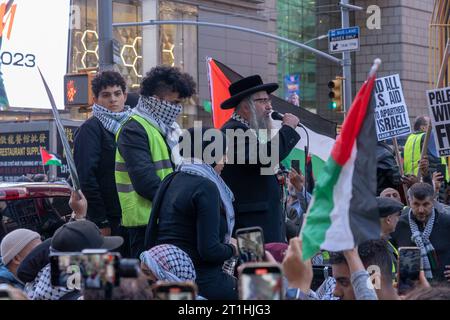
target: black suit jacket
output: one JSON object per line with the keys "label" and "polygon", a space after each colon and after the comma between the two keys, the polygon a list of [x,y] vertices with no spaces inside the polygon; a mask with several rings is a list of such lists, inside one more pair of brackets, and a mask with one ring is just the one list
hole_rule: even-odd
{"label": "black suit jacket", "polygon": [[[234,157],[228,156],[228,163],[233,159],[233,164],[226,164],[221,175],[224,180],[233,192],[235,197],[234,206],[236,218],[235,223],[235,230],[240,228],[256,226],[260,226],[263,230],[266,243],[275,242],[286,242],[285,235],[285,218],[282,212],[281,199],[281,188],[275,175],[274,174],[266,175],[261,174],[261,169],[270,167],[259,154],[260,148],[266,148],[253,140],[253,144],[247,139],[239,141],[239,138],[233,138],[233,145]],[[281,161],[288,156],[290,152],[301,138],[295,130],[288,126],[283,126],[271,141],[277,141],[279,138],[279,147],[274,149],[274,155]],[[228,135],[238,129],[247,130],[248,128],[242,123],[233,119],[229,119],[221,129]],[[269,141],[267,144],[268,155],[272,156],[271,151],[272,145]],[[243,160],[244,164],[238,164],[236,160]],[[253,154],[256,163],[250,162]],[[255,152],[251,152],[253,147]],[[231,147],[229,143],[229,152]],[[229,138],[228,143],[231,142]]]}

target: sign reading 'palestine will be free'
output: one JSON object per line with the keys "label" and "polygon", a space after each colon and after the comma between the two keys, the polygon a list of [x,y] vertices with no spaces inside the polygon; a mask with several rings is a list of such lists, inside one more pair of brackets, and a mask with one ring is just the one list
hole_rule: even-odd
{"label": "sign reading 'palestine will be free'", "polygon": [[435,133],[435,138],[436,146],[440,156],[450,156],[450,87],[446,87],[448,88],[443,88],[432,90],[427,91],[427,97],[432,125]]}

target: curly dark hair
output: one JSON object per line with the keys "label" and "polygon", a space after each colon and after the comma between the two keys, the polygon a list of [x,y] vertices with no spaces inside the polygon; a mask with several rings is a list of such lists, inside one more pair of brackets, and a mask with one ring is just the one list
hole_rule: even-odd
{"label": "curly dark hair", "polygon": [[146,75],[141,84],[141,95],[146,96],[151,96],[156,95],[160,97],[169,92],[177,92],[180,98],[186,98],[190,97],[196,93],[196,84],[192,76],[187,73],[182,72],[177,68],[163,65],[152,68]]}
{"label": "curly dark hair", "polygon": [[109,71],[104,71],[97,74],[91,83],[91,87],[93,94],[97,99],[101,91],[109,86],[120,86],[123,92],[126,93],[126,83],[124,79],[120,73],[113,71],[107,70]]}
{"label": "curly dark hair", "polygon": [[[361,260],[365,268],[367,268],[372,265],[380,267],[380,271],[383,276],[384,281],[392,281],[392,259],[389,253],[388,249],[388,245],[386,241],[382,239],[376,240],[369,240],[364,242],[358,246],[358,252]],[[330,252],[330,264],[347,264],[347,262],[343,252]]]}

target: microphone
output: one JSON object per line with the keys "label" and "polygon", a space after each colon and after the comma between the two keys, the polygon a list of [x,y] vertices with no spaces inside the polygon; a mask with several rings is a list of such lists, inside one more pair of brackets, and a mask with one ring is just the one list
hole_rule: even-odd
{"label": "microphone", "polygon": [[[271,114],[271,118],[274,120],[278,120],[282,121],[284,116],[285,115],[276,111],[273,111]],[[299,127],[304,127],[299,123],[296,125]]]}

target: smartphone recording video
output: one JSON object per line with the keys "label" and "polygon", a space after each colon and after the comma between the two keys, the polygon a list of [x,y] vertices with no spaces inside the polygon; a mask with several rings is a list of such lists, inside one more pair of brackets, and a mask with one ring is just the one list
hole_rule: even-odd
{"label": "smartphone recording video", "polygon": [[155,300],[195,300],[197,293],[197,286],[192,282],[157,282],[152,288]]}
{"label": "smartphone recording video", "polygon": [[263,262],[265,257],[264,242],[263,233],[261,227],[253,227],[249,228],[244,228],[236,230],[236,236],[240,259],[242,263],[251,262]]}
{"label": "smartphone recording video", "polygon": [[398,251],[399,252],[398,267],[398,291],[399,295],[405,295],[415,287],[416,283],[419,279],[420,272],[421,268],[421,256],[420,249],[416,247],[400,247]]}
{"label": "smartphone recording video", "polygon": [[298,160],[291,160],[291,168],[293,168],[296,172],[300,174],[301,173],[300,168],[300,161]]}
{"label": "smartphone recording video", "polygon": [[82,276],[81,275],[81,267],[82,255],[79,251],[75,253],[59,253],[50,255],[51,283],[52,286],[64,287],[70,289],[80,289]]}
{"label": "smartphone recording video", "polygon": [[321,265],[314,265],[313,268],[313,279],[311,283],[311,290],[315,291],[319,288],[328,277],[332,277],[332,268],[331,266]]}
{"label": "smartphone recording video", "polygon": [[92,289],[104,289],[108,286],[118,286],[120,277],[119,278],[120,255],[117,253],[108,253],[104,254],[87,254],[83,256],[83,267],[82,274],[84,278],[84,284],[85,288]]}
{"label": "smartphone recording video", "polygon": [[59,253],[50,255],[51,277],[51,285],[56,286],[65,287],[69,289],[80,289],[83,284],[85,288],[94,289],[104,289],[107,285],[114,286],[119,286],[119,271],[120,254],[116,253],[104,253],[84,252],[82,253]]}
{"label": "smartphone recording video", "polygon": [[239,278],[239,294],[241,300],[281,300],[283,296],[283,282],[282,271],[278,265],[269,263],[248,263],[243,269]]}

